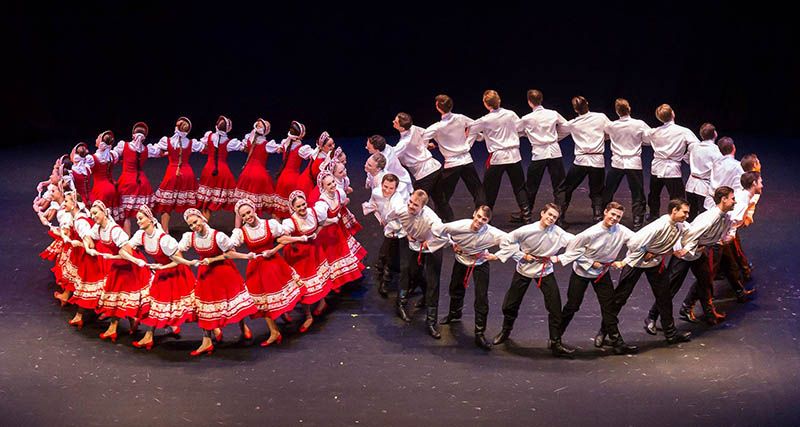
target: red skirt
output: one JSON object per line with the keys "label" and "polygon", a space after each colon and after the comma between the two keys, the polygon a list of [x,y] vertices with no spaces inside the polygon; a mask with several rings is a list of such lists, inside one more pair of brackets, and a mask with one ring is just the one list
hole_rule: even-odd
{"label": "red skirt", "polygon": [[213,175],[213,165],[206,165],[201,173],[200,182],[197,192],[197,201],[200,209],[207,209],[212,211],[225,210],[232,211],[236,201],[236,181],[227,164],[220,162],[217,169],[217,176]]}
{"label": "red skirt", "polygon": [[[109,317],[122,318],[128,317],[141,318],[148,312],[148,293],[153,275],[147,267],[141,268],[126,260],[106,260],[107,274],[103,293],[99,300],[96,311]],[[139,254],[135,254],[136,258],[145,259]]]}
{"label": "red skirt", "polygon": [[120,204],[121,216],[124,218],[131,218],[135,217],[139,207],[143,205],[152,206],[153,202],[153,190],[151,185],[144,173],[139,173],[139,181],[137,184],[137,174],[134,172],[123,172],[118,181],[118,190],[120,197]]}
{"label": "red skirt", "polygon": [[166,270],[156,270],[149,291],[149,295],[144,304],[149,306],[149,310],[140,323],[157,328],[163,328],[169,326],[179,326],[185,322],[195,321],[195,298],[194,291],[195,279],[189,267],[184,265],[180,265]]}
{"label": "red skirt", "polygon": [[320,242],[317,240],[307,243],[296,242],[283,248],[285,258],[288,264],[292,266],[305,284],[305,295],[302,296],[301,302],[305,304],[312,304],[324,298],[331,290],[332,285],[330,277],[330,269]]}
{"label": "red skirt", "polygon": [[67,268],[68,262],[71,256],[72,246],[69,244],[62,242],[62,250],[58,255],[56,259],[55,264],[51,269],[54,275],[56,284],[63,289],[63,291],[73,292],[75,288],[67,273]]}
{"label": "red skirt", "polygon": [[325,255],[330,268],[330,278],[334,289],[338,289],[345,284],[358,279],[362,277],[363,264],[350,247],[348,239],[354,239],[349,234],[345,234],[342,227],[338,224],[326,226],[319,230],[316,240],[318,244],[324,248]]}
{"label": "red skirt", "polygon": [[247,268],[245,285],[253,300],[258,311],[250,317],[255,318],[269,317],[274,320],[284,313],[291,311],[301,299],[305,293],[305,288],[298,284],[294,278],[296,274],[283,257],[277,254],[269,258],[259,257],[249,261]]}
{"label": "red skirt", "polygon": [[74,171],[72,173],[73,182],[78,193],[81,197],[84,203],[89,207],[93,201],[91,198],[90,181],[90,175],[86,175],[78,173]]}
{"label": "red skirt", "polygon": [[48,235],[54,240],[38,255],[44,260],[51,261],[55,262],[60,254],[63,250],[64,243],[62,239],[51,231],[48,231]]}
{"label": "red skirt", "polygon": [[190,208],[196,207],[196,201],[197,183],[192,169],[187,165],[183,165],[180,169],[180,175],[176,174],[177,166],[168,166],[165,176],[158,190],[156,191],[154,199],[154,212],[161,213],[167,213],[173,211],[181,213]]}
{"label": "red skirt", "polygon": [[210,265],[201,265],[198,269],[197,283],[195,293],[195,303],[198,326],[203,329],[208,330],[220,328],[232,323],[236,323],[253,314],[257,311],[252,298],[248,292],[241,277],[232,260],[216,261]]}
{"label": "red skirt", "polygon": [[105,268],[103,258],[91,256],[86,253],[83,247],[73,247],[69,257],[66,262],[65,270],[65,274],[69,279],[74,287],[74,291],[68,303],[79,305],[77,306],[87,309],[95,309],[102,294],[105,280]]}
{"label": "red skirt", "polygon": [[345,228],[348,234],[355,236],[363,228],[362,226],[355,217],[355,216],[347,207],[343,207],[342,214],[341,223]]}
{"label": "red skirt", "polygon": [[272,178],[269,174],[266,169],[256,166],[247,166],[243,171],[236,186],[235,199],[247,199],[253,202],[258,213],[271,213],[275,206],[275,190]]}

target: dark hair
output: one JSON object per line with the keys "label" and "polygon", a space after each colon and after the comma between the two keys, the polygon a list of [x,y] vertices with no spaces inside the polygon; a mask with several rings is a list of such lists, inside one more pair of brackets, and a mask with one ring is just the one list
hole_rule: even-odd
{"label": "dark hair", "polygon": [[624,206],[618,202],[612,201],[606,205],[605,210],[614,209],[620,210],[624,212],[625,210]]}
{"label": "dark hair", "polygon": [[672,213],[675,209],[678,209],[685,205],[687,206],[690,204],[685,199],[679,198],[674,198],[669,201],[667,209],[668,213]]}
{"label": "dark hair", "polygon": [[617,98],[615,101],[615,110],[617,114],[621,117],[623,116],[630,115],[631,109],[629,102],[623,98]]}
{"label": "dark hair", "polygon": [[477,208],[476,208],[475,212],[481,211],[487,218],[491,219],[493,214],[492,213],[492,209],[487,205],[482,205]]}
{"label": "dark hair", "polygon": [[761,177],[760,173],[752,171],[750,172],[746,172],[741,176],[740,181],[742,186],[745,190],[749,190]]}
{"label": "dark hair", "polygon": [[435,96],[435,102],[437,107],[445,113],[451,112],[453,107],[453,100],[449,96],[442,94]]}
{"label": "dark hair", "polygon": [[381,181],[382,185],[385,182],[394,182],[396,185],[399,184],[399,179],[396,175],[391,173],[386,173],[383,177]]}
{"label": "dark hair", "polygon": [[541,105],[543,100],[543,93],[540,91],[536,89],[532,89],[527,91],[527,97],[528,101],[535,105]]}
{"label": "dark hair", "polygon": [[741,163],[742,169],[743,167],[744,172],[749,172],[754,170],[755,165],[759,160],[756,154],[751,153],[742,157]]}
{"label": "dark hair", "polygon": [[406,130],[410,129],[412,127],[413,123],[412,117],[407,113],[403,112],[399,112],[396,116],[400,127]]}
{"label": "dark hair", "polygon": [[378,152],[379,153],[375,153],[370,156],[375,162],[379,170],[381,170],[385,168],[387,162],[386,158],[382,153]]}
{"label": "dark hair", "polygon": [[560,216],[561,210],[555,203],[547,203],[547,205],[546,203],[541,211],[541,213],[545,213],[546,212],[550,209],[552,209],[558,212]]}
{"label": "dark hair", "polygon": [[368,140],[373,147],[377,150],[382,152],[386,147],[387,142],[386,141],[384,137],[380,135],[373,135],[368,138]]}
{"label": "dark hair", "polygon": [[289,133],[294,136],[299,136],[304,133],[305,129],[303,125],[300,123],[296,121],[292,121],[289,129]]}
{"label": "dark hair", "polygon": [[735,145],[732,138],[726,136],[719,139],[717,143],[718,147],[720,151],[723,155],[727,155],[733,153],[735,149]]}
{"label": "dark hair", "polygon": [[723,186],[719,187],[714,191],[713,198],[715,204],[719,204],[723,198],[728,196],[734,192],[734,190],[730,187],[726,186]]}
{"label": "dark hair", "polygon": [[571,103],[575,111],[579,114],[585,114],[589,112],[589,105],[588,101],[585,97],[581,96],[577,96],[572,98]]}
{"label": "dark hair", "polygon": [[714,125],[710,123],[705,123],[700,127],[699,134],[703,140],[712,140],[715,136],[716,129]]}

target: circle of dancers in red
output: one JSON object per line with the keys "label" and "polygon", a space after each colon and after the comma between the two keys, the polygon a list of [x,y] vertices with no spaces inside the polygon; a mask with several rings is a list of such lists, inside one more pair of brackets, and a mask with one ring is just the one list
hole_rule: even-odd
{"label": "circle of dancers in red", "polygon": [[[714,305],[714,281],[717,274],[728,280],[738,302],[747,302],[754,291],[744,285],[751,277],[751,265],[742,251],[740,232],[753,223],[754,210],[763,189],[758,158],[751,153],[738,160],[732,138],[719,138],[713,124],[703,123],[698,134],[675,123],[675,110],[663,103],[654,112],[661,125],[654,128],[631,116],[630,102],[619,97],[614,104],[618,120],[590,111],[588,99],[578,95],[571,100],[575,118],[569,120],[543,106],[543,92],[533,89],[526,93],[531,112],[522,117],[502,107],[499,93],[485,90],[482,100],[488,114],[476,120],[453,112],[453,99],[439,94],[433,104],[442,119],[426,128],[415,126],[409,113],[397,113],[392,123],[400,138],[394,147],[378,134],[367,138],[366,185],[371,197],[361,205],[364,215],[374,214],[385,235],[372,278],[379,294],[387,298],[394,275],[397,282],[396,315],[405,322],[413,321],[408,300],[418,286],[424,295],[414,307],[424,309],[426,334],[441,339],[440,327],[461,321],[466,287],[475,283],[475,344],[486,351],[509,340],[525,294],[531,282],[541,291],[548,316],[548,347],[556,357],[571,357],[576,351],[561,340],[591,284],[600,306],[601,324],[593,339],[596,348],[610,347],[614,354],[633,354],[639,349],[622,339],[618,316],[642,275],[648,280],[656,300],[643,322],[646,333],[658,335],[657,319],[668,344],[689,341],[690,333],[676,329],[672,301],[691,270],[696,279],[679,309],[679,319],[697,324],[694,308],[699,301],[705,321],[713,326],[726,318]],[[231,120],[220,115],[214,129],[198,139],[188,139],[192,123],[185,117],[178,118],[173,135],[146,146],[147,124],[135,123],[130,140],[117,142],[111,130],[99,134],[94,155],[83,142],[56,162],[50,180],[40,183],[34,209],[54,240],[40,256],[54,262],[53,272],[62,291],[53,295],[63,304],[77,306],[70,324],[81,328],[87,310],[112,320],[101,338],[117,340],[119,320],[129,318],[133,335],[139,323],[149,328],[133,346],[152,349],[158,328],[177,336],[183,323],[196,321],[204,333],[202,343],[191,355],[209,354],[223,337],[222,327],[237,322],[243,339],[253,338],[245,318],[265,318],[270,334],[260,345],[268,346],[283,339],[276,321],[300,303],[306,313],[299,330],[305,333],[326,309],[326,295],[361,277],[366,252],[354,237],[362,227],[348,209],[350,188],[345,155],[326,131],[320,135],[314,147],[303,144],[306,128],[295,120],[282,142],[267,141],[271,123],[259,118],[242,140],[230,139]],[[517,267],[502,303],[503,328],[492,340],[486,337],[491,262],[513,260]],[[565,217],[574,191],[588,176],[593,226],[572,234]],[[523,225],[508,233],[490,225],[504,174],[508,176],[519,210],[509,220]],[[450,304],[447,316],[437,318],[443,247],[452,247],[455,257],[449,286]],[[457,220],[449,203],[459,180],[463,181],[476,206],[470,218]],[[169,158],[165,175],[155,192],[141,169],[146,160],[159,157]],[[613,198],[622,178],[627,178],[632,197],[632,228],[621,224],[626,209]],[[209,227],[208,218],[218,210],[234,210],[236,223],[230,236]],[[484,142],[488,153],[483,181],[478,176],[470,152],[475,142]],[[167,233],[172,212],[181,213],[190,230],[178,241]],[[554,272],[557,265],[573,264],[564,305]],[[644,145],[653,149],[648,197],[645,201],[641,153]],[[552,201],[534,209],[545,168],[552,182]],[[237,182],[227,163],[228,152],[243,151],[248,157]],[[576,159],[565,173],[559,142],[571,135]],[[526,180],[519,148],[521,136],[528,139],[533,149]],[[187,159],[196,151],[208,159],[197,181]],[[275,184],[265,166],[270,153],[283,157]],[[670,200],[665,214],[660,213],[661,193],[666,187]],[[247,261],[246,277],[241,278],[233,261]],[[120,161],[123,173],[115,183],[111,168]],[[611,169],[605,167],[606,140],[611,151]],[[689,164],[690,178],[684,184],[681,164]],[[440,163],[430,152],[438,149],[445,161]],[[621,270],[615,286],[611,271]],[[183,256],[191,250],[198,256],[194,260]],[[131,235],[132,218],[139,229]]]}
{"label": "circle of dancers in red", "polygon": [[[271,123],[259,118],[242,140],[231,138],[232,121],[221,115],[212,130],[199,139],[188,139],[193,124],[187,117],[179,117],[172,135],[163,137],[155,144],[144,144],[150,130],[145,122],[135,123],[130,139],[117,141],[112,131],[102,132],[95,141],[96,149],[92,155],[87,144],[81,143],[56,161],[50,179],[39,184],[34,209],[54,240],[39,256],[54,263],[52,270],[60,290],[53,294],[63,307],[74,306],[75,315],[68,323],[80,329],[92,311],[111,322],[99,338],[117,342],[120,320],[129,320],[128,334],[135,335],[142,325],[146,331],[132,346],[152,350],[159,330],[177,338],[185,322],[196,322],[203,332],[202,343],[190,355],[211,354],[223,337],[223,327],[237,323],[243,340],[254,339],[246,319],[264,319],[270,332],[260,344],[265,347],[283,341],[276,319],[292,320],[290,314],[299,303],[306,314],[298,330],[305,333],[327,309],[326,296],[361,278],[366,252],[354,237],[361,227],[347,207],[352,189],[347,178],[344,155],[327,132],[321,134],[315,147],[303,144],[305,125],[292,121],[287,137],[279,143],[267,139]],[[167,157],[168,163],[160,186],[154,191],[142,167],[149,159]],[[231,236],[212,228],[208,221],[214,211],[234,211],[236,222]],[[180,213],[190,230],[177,240],[168,233],[171,214]],[[247,158],[237,181],[227,162],[229,152],[244,152]],[[269,153],[282,156],[283,162],[275,184],[266,166]],[[199,153],[207,159],[198,181],[188,161],[191,153]],[[236,259],[247,263],[245,278],[236,269]],[[119,162],[123,171],[116,182],[112,171]],[[131,233],[133,220],[139,229]]]}

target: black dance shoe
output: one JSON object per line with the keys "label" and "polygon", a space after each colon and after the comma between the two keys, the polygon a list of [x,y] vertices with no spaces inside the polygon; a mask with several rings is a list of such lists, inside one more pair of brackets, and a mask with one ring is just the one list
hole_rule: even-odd
{"label": "black dance shoe", "polygon": [[508,340],[510,336],[511,330],[506,329],[502,329],[500,333],[497,334],[494,338],[492,342],[493,345],[498,345],[503,343]]}
{"label": "black dance shoe", "polygon": [[456,313],[451,312],[449,313],[438,322],[443,325],[448,324],[459,322],[460,322],[462,315],[461,313]]}
{"label": "black dance shoe", "polygon": [[680,343],[689,342],[691,339],[691,333],[689,332],[676,332],[675,334],[671,336],[666,339],[669,345],[670,344],[676,344]]}
{"label": "black dance shoe", "polygon": [[441,338],[441,334],[438,329],[435,323],[428,323],[426,326],[426,332],[432,337],[437,340]]}
{"label": "black dance shoe", "polygon": [[656,321],[650,317],[646,317],[644,320],[644,328],[645,332],[651,335],[655,335],[657,334],[656,325]]}
{"label": "black dance shoe", "polygon": [[679,318],[684,321],[691,323],[697,323],[699,322],[695,315],[693,311],[693,307],[689,307],[682,305],[679,311]]}
{"label": "black dance shoe", "polygon": [[475,342],[476,346],[484,350],[491,350],[492,346],[492,342],[491,344],[485,337],[484,334],[476,334],[475,337]]}

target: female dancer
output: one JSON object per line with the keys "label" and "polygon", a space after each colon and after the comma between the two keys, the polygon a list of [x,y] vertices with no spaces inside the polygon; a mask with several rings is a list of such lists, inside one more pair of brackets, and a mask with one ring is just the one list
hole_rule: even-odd
{"label": "female dancer", "polygon": [[145,163],[150,156],[149,151],[143,143],[149,132],[149,128],[145,122],[138,122],[133,125],[132,136],[130,142],[120,141],[114,150],[122,160],[122,173],[118,181],[118,190],[120,198],[120,215],[124,220],[123,229],[129,236],[131,232],[131,218],[135,218],[139,206],[144,205],[151,206],[153,202],[153,189],[143,169]]}
{"label": "female dancer", "polygon": [[[54,291],[54,297],[60,301],[62,307],[66,305],[74,288],[72,282],[65,273],[67,262],[71,254],[72,245],[68,243],[72,224],[72,216],[66,209],[64,194],[62,190],[63,182],[58,185],[49,185],[47,198],[51,200],[52,205],[42,212],[38,212],[38,216],[42,224],[49,229],[48,234],[53,238],[53,242],[40,254],[40,258],[54,261],[54,265],[51,269],[54,275],[56,285],[62,288],[62,292]],[[52,218],[51,214],[54,209],[58,227],[51,226]]]}
{"label": "female dancer", "polygon": [[325,130],[317,140],[317,145],[314,151],[314,156],[307,166],[303,173],[308,175],[312,185],[308,190],[310,193],[309,200],[313,203],[318,200],[321,189],[315,184],[319,183],[317,179],[325,164],[332,168],[332,156],[335,146],[335,142]]}
{"label": "female dancer", "polygon": [[114,142],[114,135],[112,131],[108,130],[97,136],[96,143],[97,149],[94,154],[85,158],[85,164],[91,171],[93,178],[93,183],[90,196],[92,201],[101,200],[111,211],[115,219],[119,219],[120,215],[119,202],[119,197],[112,173],[114,164],[119,160],[119,154],[112,149]]}
{"label": "female dancer", "polygon": [[72,162],[71,175],[75,189],[80,196],[82,201],[90,202],[91,188],[90,184],[91,174],[91,170],[86,164],[86,159],[89,153],[87,144],[84,142],[80,142],[74,146],[70,154],[70,161]]}
{"label": "female dancer", "polygon": [[111,319],[111,323],[106,331],[100,334],[101,339],[110,338],[113,343],[117,338],[117,327],[120,318],[130,318],[133,332],[136,319],[140,318],[146,312],[147,308],[144,304],[153,274],[146,266],[146,261],[142,255],[134,252],[128,243],[129,237],[113,220],[108,209],[101,200],[96,200],[90,210],[91,216],[95,223],[91,230],[90,238],[94,244],[96,250],[105,260],[105,266],[106,276],[102,294],[97,305],[97,312]]}
{"label": "female dancer", "polygon": [[245,323],[244,318],[257,312],[256,308],[233,261],[226,259],[225,253],[234,249],[234,245],[228,236],[208,226],[205,218],[199,210],[191,208],[184,212],[184,219],[192,231],[184,233],[178,248],[184,251],[192,247],[200,257],[195,293],[195,302],[198,324],[205,332],[200,347],[190,353],[193,357],[206,353],[210,355],[215,349],[210,337],[213,330],[218,342],[222,341],[222,327],[234,323],[239,323],[243,339],[252,339],[252,333]]}
{"label": "female dancer", "polygon": [[[336,154],[341,150],[338,146],[334,155],[332,165],[332,173],[335,180],[336,188],[347,196],[353,192],[347,172],[346,166],[338,160],[341,157]],[[357,220],[354,215],[346,205],[341,214],[342,222],[350,236],[355,236],[363,227]]]}
{"label": "female dancer", "polygon": [[79,306],[75,315],[69,322],[70,325],[77,326],[80,330],[84,324],[83,317],[86,310],[92,310],[96,309],[99,298],[102,293],[105,276],[105,271],[102,258],[98,257],[91,239],[91,230],[93,225],[78,194],[69,190],[65,195],[64,207],[66,212],[72,216],[72,224],[67,238],[72,247],[69,258],[66,262],[64,273],[67,279],[71,281],[74,290],[68,302]]}
{"label": "female dancer", "polygon": [[187,117],[181,117],[176,121],[175,134],[171,137],[162,137],[158,143],[148,145],[148,152],[152,157],[168,156],[169,162],[163,179],[154,197],[154,212],[161,213],[161,224],[164,231],[168,233],[170,214],[173,211],[181,213],[196,205],[196,199],[197,183],[192,169],[189,163],[189,158],[194,146],[186,136],[191,130],[191,123]]}
{"label": "female dancer", "polygon": [[306,292],[301,301],[304,305],[306,319],[300,328],[301,333],[306,332],[313,323],[313,317],[311,311],[311,305],[320,302],[317,312],[325,309],[324,297],[331,291],[330,268],[324,250],[320,243],[315,241],[320,224],[327,219],[327,212],[316,208],[309,208],[307,203],[305,194],[299,190],[294,190],[289,197],[293,212],[290,218],[283,220],[282,224],[285,236],[278,238],[278,243],[290,243],[286,236],[299,237],[306,239],[286,245],[284,249],[284,256],[286,260],[298,273],[306,288]]}
{"label": "female dancer", "polygon": [[322,171],[318,177],[319,186],[323,191],[315,205],[316,209],[326,213],[326,218],[317,236],[317,241],[324,249],[331,272],[331,279],[334,290],[338,290],[342,285],[361,278],[364,267],[360,261],[367,254],[361,245],[349,234],[341,219],[344,206],[350,201],[343,192],[337,188],[334,177],[328,171]]}
{"label": "female dancer", "polygon": [[[262,219],[257,216],[257,208],[250,199],[241,199],[236,204],[235,211],[243,225],[233,230],[231,239],[237,247],[244,243],[250,252],[245,254],[232,251],[225,254],[231,259],[249,259],[246,274],[246,287],[252,296],[258,311],[250,318],[265,318],[271,335],[259,345],[266,347],[277,341],[278,345],[282,340],[282,336],[275,321],[279,316],[292,310],[304,295],[305,291],[304,285],[297,273],[278,252],[285,244],[274,245],[274,240],[285,235],[280,223],[273,219]],[[285,236],[282,241],[292,243],[307,241],[303,236],[295,237]]]}
{"label": "female dancer", "polygon": [[[268,142],[266,137],[270,131],[270,123],[263,119],[259,119],[254,123],[253,131],[246,135],[242,150],[247,152],[247,157],[236,188],[235,198],[239,200],[247,199],[252,202],[257,214],[273,212],[275,193],[272,178],[266,168],[268,154],[277,152],[280,145],[273,140]],[[241,226],[241,217],[236,215],[236,228]]]}
{"label": "female dancer", "polygon": [[290,217],[292,211],[289,199],[289,195],[295,190],[299,190],[305,193],[311,191],[314,185],[309,173],[301,173],[300,168],[303,159],[313,158],[316,154],[314,149],[309,146],[301,144],[306,132],[305,126],[297,121],[292,121],[287,137],[281,142],[279,151],[283,153],[283,162],[278,175],[275,193],[273,215],[280,219],[285,219]]}
{"label": "female dancer", "polygon": [[187,261],[178,249],[178,242],[162,230],[149,207],[141,205],[136,216],[139,229],[128,242],[131,249],[141,246],[145,253],[149,254],[155,262],[147,266],[154,271],[148,297],[143,304],[149,308],[145,316],[141,319],[141,323],[150,327],[142,339],[133,343],[136,348],[152,349],[154,341],[154,332],[156,328],[171,327],[171,335],[177,336],[180,332],[180,326],[185,322],[195,321],[195,298],[194,289],[195,279],[187,265],[196,265],[198,261]]}
{"label": "female dancer", "polygon": [[206,218],[210,219],[211,211],[224,210],[232,210],[235,202],[236,181],[228,165],[227,156],[229,151],[240,151],[245,143],[236,139],[229,139],[228,134],[232,128],[232,123],[230,119],[224,116],[219,116],[216,123],[215,132],[208,131],[201,140],[193,140],[193,147],[207,156],[207,161],[202,171],[197,192],[198,207]]}

